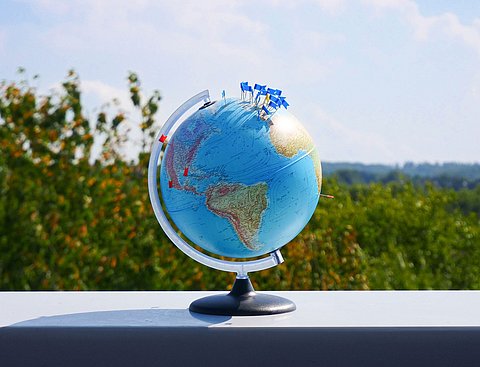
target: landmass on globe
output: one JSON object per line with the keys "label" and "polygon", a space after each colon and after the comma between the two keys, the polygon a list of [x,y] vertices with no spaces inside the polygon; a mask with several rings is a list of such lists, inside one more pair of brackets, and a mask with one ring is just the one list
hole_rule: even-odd
{"label": "landmass on globe", "polygon": [[312,139],[300,122],[285,109],[289,106],[281,91],[257,84],[253,87],[244,82],[241,86],[241,98],[226,98],[224,92],[221,100],[207,104],[183,121],[171,137],[159,137],[165,146],[160,173],[160,184],[163,201],[171,219],[182,233],[194,243],[206,250],[221,256],[247,258],[258,256],[274,251],[292,240],[304,227],[314,212],[320,195],[322,178],[320,159]]}
{"label": "landmass on globe", "polygon": [[207,189],[206,196],[206,205],[209,210],[221,217],[228,219],[233,226],[240,239],[249,249],[254,250],[260,248],[256,238],[263,213],[267,207],[267,193],[268,187],[265,182],[261,182],[250,186],[239,184],[230,184],[220,183]]}

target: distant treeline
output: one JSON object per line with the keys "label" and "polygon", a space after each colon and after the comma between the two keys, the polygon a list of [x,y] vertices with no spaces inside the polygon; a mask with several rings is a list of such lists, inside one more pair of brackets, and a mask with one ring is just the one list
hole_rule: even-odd
{"label": "distant treeline", "polygon": [[441,188],[451,188],[456,190],[467,189],[472,189],[476,187],[480,184],[480,164],[450,163],[433,164],[427,163],[416,164],[409,161],[403,165],[389,165],[353,163],[337,163],[323,162],[322,166],[325,176],[331,176],[336,177],[339,182],[347,184],[364,183],[371,183],[376,182],[380,183],[403,182],[411,182],[416,185],[425,185],[427,182]]}

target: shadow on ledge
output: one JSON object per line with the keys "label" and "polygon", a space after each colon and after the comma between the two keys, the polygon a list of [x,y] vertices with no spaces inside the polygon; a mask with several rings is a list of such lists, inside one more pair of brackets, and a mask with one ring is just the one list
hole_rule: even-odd
{"label": "shadow on ledge", "polygon": [[229,316],[218,316],[193,313],[186,309],[141,309],[137,310],[102,311],[59,315],[39,318],[20,322],[9,326],[10,327],[68,327],[109,327],[163,327],[207,327],[211,325],[222,323],[232,318]]}

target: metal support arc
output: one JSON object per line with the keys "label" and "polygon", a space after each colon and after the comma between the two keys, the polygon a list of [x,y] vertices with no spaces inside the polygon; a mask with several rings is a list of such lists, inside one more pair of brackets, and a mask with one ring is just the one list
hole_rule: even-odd
{"label": "metal support arc", "polygon": [[183,252],[191,258],[204,265],[218,270],[230,272],[235,272],[240,276],[244,276],[249,272],[264,270],[275,266],[283,262],[283,258],[278,249],[267,256],[258,260],[242,261],[229,261],[218,259],[200,252],[192,247],[178,235],[171,225],[163,210],[157,188],[157,180],[158,162],[163,146],[163,142],[160,142],[160,137],[168,135],[182,115],[195,105],[203,101],[209,101],[209,91],[205,90],[192,97],[183,104],[174,112],[160,129],[153,143],[149,162],[148,173],[148,187],[150,200],[156,217],[161,227],[172,242]]}
{"label": "metal support arc", "polygon": [[[189,99],[176,109],[168,119],[162,127],[168,133],[182,115],[183,115],[191,108],[202,101],[207,102],[210,100],[209,90],[204,90]],[[163,134],[166,135],[168,134]]]}

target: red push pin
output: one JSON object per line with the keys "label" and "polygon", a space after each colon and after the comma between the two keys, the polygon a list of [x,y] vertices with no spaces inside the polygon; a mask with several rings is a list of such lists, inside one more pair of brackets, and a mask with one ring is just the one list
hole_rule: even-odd
{"label": "red push pin", "polygon": [[189,168],[187,167],[185,167],[183,175],[185,176],[189,176],[188,175]]}
{"label": "red push pin", "polygon": [[172,188],[173,187],[173,183],[170,179],[169,184],[169,188]]}
{"label": "red push pin", "polygon": [[168,137],[162,134],[160,138],[159,139],[160,142],[163,143],[164,143],[167,138]]}

